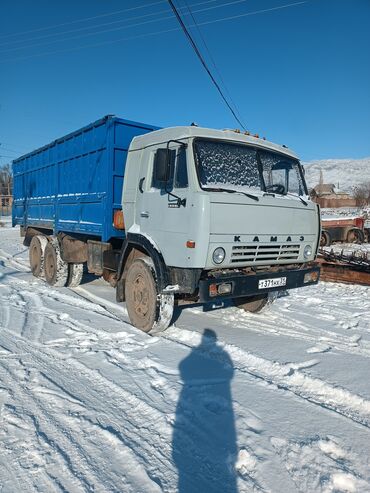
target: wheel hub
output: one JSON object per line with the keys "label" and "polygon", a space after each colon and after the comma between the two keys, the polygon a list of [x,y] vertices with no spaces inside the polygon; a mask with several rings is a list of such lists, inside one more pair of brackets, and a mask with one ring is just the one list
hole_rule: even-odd
{"label": "wheel hub", "polygon": [[49,277],[52,277],[54,273],[54,264],[53,260],[52,255],[47,255],[45,265],[45,270],[46,270]]}
{"label": "wheel hub", "polygon": [[135,279],[133,292],[134,306],[135,311],[139,316],[144,317],[147,313],[149,309],[149,292],[147,287],[145,281],[142,276],[139,276]]}

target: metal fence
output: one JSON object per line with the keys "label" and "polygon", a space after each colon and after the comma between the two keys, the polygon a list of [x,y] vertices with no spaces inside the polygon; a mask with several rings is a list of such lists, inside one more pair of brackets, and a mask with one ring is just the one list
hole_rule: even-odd
{"label": "metal fence", "polygon": [[12,210],[13,196],[9,195],[0,195],[0,216],[6,216],[11,215]]}

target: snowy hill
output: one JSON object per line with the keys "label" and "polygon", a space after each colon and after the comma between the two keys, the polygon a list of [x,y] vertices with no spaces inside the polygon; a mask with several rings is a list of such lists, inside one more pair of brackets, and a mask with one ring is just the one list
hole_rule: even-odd
{"label": "snowy hill", "polygon": [[339,189],[343,191],[351,191],[354,187],[370,181],[370,157],[360,159],[338,159],[320,160],[303,163],[306,171],[306,179],[309,188],[313,187],[319,183],[320,173],[321,169],[323,172],[324,183],[333,183]]}

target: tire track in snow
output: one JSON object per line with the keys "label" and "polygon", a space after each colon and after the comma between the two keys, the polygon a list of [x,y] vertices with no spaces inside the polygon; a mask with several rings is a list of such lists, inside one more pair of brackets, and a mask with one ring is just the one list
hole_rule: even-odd
{"label": "tire track in snow", "polygon": [[342,447],[338,439],[329,436],[323,437],[316,437],[295,441],[271,437],[271,443],[283,462],[298,491],[304,493],[312,490],[313,485],[315,485],[315,492],[321,493],[336,492],[361,492],[370,491],[370,480],[368,467],[364,461],[349,450]]}
{"label": "tire track in snow", "polygon": [[31,272],[29,265],[27,261],[23,261],[17,260],[14,258],[15,256],[8,253],[1,249],[0,250],[0,259],[7,263],[8,263],[8,265],[14,268],[23,272]]}
{"label": "tire track in snow", "polygon": [[[44,325],[45,315],[46,309],[43,304],[40,297],[36,292],[29,290],[23,290],[21,296],[26,303],[25,310],[24,310],[26,317],[22,331],[22,336],[26,337],[32,341],[38,341],[42,333]],[[32,314],[32,324],[29,323],[29,314]]]}
{"label": "tire track in snow", "polygon": [[[256,356],[238,347],[219,341],[219,345],[225,349],[231,356],[236,369],[262,380],[283,390],[288,391],[305,400],[342,415],[370,429],[370,401],[341,387],[333,385],[320,379],[310,376],[299,371],[299,367],[306,367],[307,363],[301,365],[283,364]],[[194,348],[200,343],[201,337],[198,333],[189,331],[185,329],[178,329],[173,326],[158,336],[189,347]],[[350,348],[354,350],[354,354],[359,354],[353,346],[345,346],[340,348],[348,353]],[[207,357],[215,357],[212,353],[208,353]],[[317,337],[312,337],[312,341],[317,342]],[[189,343],[195,336],[196,342]],[[109,308],[105,308],[109,313]]]}
{"label": "tire track in snow", "polygon": [[[119,439],[123,447],[128,448],[140,460],[139,464],[145,464],[145,469],[156,485],[160,483],[162,490],[169,491],[176,482],[177,471],[172,462],[172,429],[173,417],[165,414],[151,405],[101,375],[100,371],[93,371],[87,368],[83,363],[64,356],[48,348],[48,351],[36,344],[29,345],[24,339],[17,337],[14,343],[18,349],[28,345],[29,354],[35,367],[48,375],[48,379],[61,387],[68,385],[69,392],[86,407],[86,411],[81,411],[74,416],[78,420],[90,420],[93,425],[98,426],[107,432],[113,433],[114,437]],[[193,442],[184,435],[184,444],[204,465],[205,470],[214,471],[214,463],[196,449]],[[255,489],[263,490],[258,483],[254,482]],[[209,476],[210,485],[217,479]],[[6,335],[7,343],[10,343],[10,336]]]}
{"label": "tire track in snow", "polygon": [[[77,361],[65,357],[50,349],[46,352],[35,343],[31,344],[26,340],[4,329],[2,333],[2,339],[9,348],[27,348],[28,354],[38,371],[42,371],[60,387],[67,387],[73,390],[73,395],[85,405],[87,417],[91,411],[90,419],[98,426],[109,431],[121,439],[122,445],[128,448],[138,458],[137,467],[145,466],[141,473],[147,472],[152,482],[152,491],[159,491],[157,481],[160,476],[160,483],[173,483],[177,473],[171,461],[171,435],[172,429],[167,417],[144,401],[105,378],[97,371],[92,371]],[[100,474],[104,476],[104,471],[109,471],[109,456],[105,468],[103,464],[98,465]],[[119,431],[124,423],[124,431]],[[71,428],[67,428],[67,434],[71,432]],[[109,482],[108,476],[104,479]],[[156,468],[153,463],[157,464]]]}
{"label": "tire track in snow", "polygon": [[[0,304],[1,308],[0,317],[0,325],[7,327],[9,326],[10,318],[10,309],[8,300],[8,296],[10,289],[7,285],[1,284],[0,285]],[[4,290],[5,292],[7,294],[4,294]]]}
{"label": "tire track in snow", "polygon": [[[259,357],[245,351],[240,348],[220,342],[221,346],[230,353],[237,369],[254,377],[261,379],[270,384],[276,385],[280,388],[293,393],[299,397],[328,409],[336,412],[370,428],[370,401],[339,387],[334,386],[317,378],[311,377],[298,371],[293,365],[286,365]],[[180,330],[173,327],[160,336],[190,347],[195,347],[200,341],[199,334],[191,332],[185,329]],[[104,305],[99,305],[99,314],[104,315],[118,319],[117,315],[112,313]],[[76,306],[74,297],[62,294],[63,302],[69,302],[72,306]],[[90,311],[93,303],[86,300],[82,304],[83,308]],[[61,299],[57,292],[52,294],[58,301]],[[198,340],[194,343],[189,343],[193,336]]]}
{"label": "tire track in snow", "polygon": [[[12,279],[12,286],[17,285],[21,290],[39,294],[49,300],[58,302],[73,308],[85,310],[87,312],[105,316],[116,321],[120,321],[119,316],[107,310],[103,302],[101,305],[92,302],[79,294],[77,288],[59,288],[58,290],[47,285],[44,281],[33,278],[32,287],[30,287],[30,283],[21,279]],[[76,294],[75,296],[68,294],[68,290]]]}
{"label": "tire track in snow", "polygon": [[[111,336],[113,335],[107,331],[96,329],[97,330],[92,329],[88,326],[72,319],[68,320],[61,320],[68,330],[68,328],[87,330],[87,333],[96,332],[100,335]],[[26,312],[26,316],[23,324],[22,325],[22,333],[21,337],[28,340],[31,339],[35,340],[35,337],[32,336],[31,330],[34,323],[31,317],[27,316],[28,312],[30,312],[30,307],[25,305],[24,310],[22,311]],[[17,291],[13,290],[12,296],[18,295],[22,303],[22,299],[32,299],[36,296],[35,292],[30,292],[29,289],[24,289],[23,287],[24,283],[22,281],[17,284],[22,286],[22,294],[20,297]],[[40,430],[38,434],[43,436],[44,440],[48,442],[50,441],[50,445],[57,449],[58,441],[53,439],[51,442],[47,434],[40,429],[40,424],[35,418],[35,427]],[[39,308],[42,308],[45,318],[47,318],[54,322],[55,322],[56,312],[45,307],[44,307],[40,301]],[[115,484],[111,484],[111,479],[107,476],[104,482],[106,486],[110,485],[110,490],[118,490],[122,485],[122,472],[119,476],[119,481]],[[91,458],[92,465],[95,469],[99,469],[99,464],[95,463],[93,459],[98,452],[98,448],[95,448],[93,454],[88,454],[85,456]],[[106,436],[110,434],[111,440],[109,441],[113,442],[115,440],[117,444],[117,438],[109,431],[107,426],[107,431],[101,430]],[[70,430],[71,428],[71,420],[64,420],[63,426],[60,428],[63,430],[63,427]],[[81,308],[81,300],[77,299],[77,304],[71,296],[72,302],[70,305],[75,308],[76,304]],[[84,300],[83,307],[89,311],[89,314],[91,311],[91,302],[86,303]],[[113,318],[103,310],[94,310],[100,313],[103,311],[105,318],[109,320]],[[121,452],[125,454],[126,462],[128,462],[129,449],[125,444],[127,450]],[[151,487],[146,488],[146,491],[157,491],[157,487],[154,487],[155,483],[153,483]],[[75,433],[76,440],[80,435],[80,430],[76,428]],[[35,401],[38,401],[37,397],[37,393],[39,389],[34,389],[34,393]],[[95,432],[96,429],[100,429],[100,424],[96,424],[94,429],[89,431]],[[142,478],[146,476],[145,470],[142,470],[140,474]],[[41,315],[36,310],[32,310],[32,315]],[[109,458],[105,468],[105,469],[109,471]],[[134,454],[131,458],[131,465],[134,461]],[[20,398],[22,403],[25,399],[24,396]],[[42,408],[42,400],[39,400],[39,404]],[[139,445],[140,441],[138,438],[135,442]],[[62,449],[58,450],[55,452],[63,453]],[[101,457],[101,460],[107,461],[107,458]],[[130,491],[135,491],[135,487],[130,489]],[[62,455],[67,459],[66,453]],[[80,418],[73,419],[76,421],[80,420]],[[94,373],[94,381],[97,375]],[[124,462],[121,466],[125,466]],[[150,484],[152,480],[148,480]],[[8,325],[7,329],[11,328]],[[126,335],[132,338],[129,334]],[[107,454],[108,459],[110,454]],[[135,469],[138,469],[137,464]],[[67,461],[70,462],[72,465],[72,461]],[[2,336],[4,335],[2,331]],[[91,424],[91,429],[93,426]],[[90,436],[92,434],[87,434]],[[50,367],[48,370],[50,371]],[[120,484],[120,486],[116,485]],[[19,395],[18,400],[19,402]]]}
{"label": "tire track in snow", "polygon": [[[135,486],[126,483],[122,471],[130,478],[146,485],[144,491],[156,493],[161,493],[156,484],[149,479],[145,481],[146,472],[135,463],[134,453],[129,450],[115,450],[115,456],[122,455],[120,467],[112,478],[111,460],[112,444],[118,445],[119,440],[112,431],[104,429],[99,421],[93,423],[94,416],[89,419],[83,416],[80,403],[64,389],[45,375],[42,376],[59,388],[59,393],[37,386],[32,388],[28,386],[23,388],[23,395],[19,396],[19,385],[17,389],[18,393],[15,397],[18,402],[22,402],[22,409],[27,408],[27,415],[32,419],[38,440],[42,440],[63,459],[71,474],[75,474],[81,482],[81,488],[76,490],[76,484],[72,484],[70,479],[65,477],[65,473],[59,477],[50,471],[46,471],[57,483],[69,482],[70,488],[63,487],[63,491],[127,491],[135,492]],[[50,421],[66,436],[70,443],[61,443],[55,429],[51,430]],[[66,401],[77,405],[80,409],[66,412],[65,405]],[[48,401],[53,409],[44,405],[46,399],[39,399],[37,395],[48,394]],[[81,425],[85,422],[91,424],[82,437]],[[104,436],[106,443],[97,443],[97,432]],[[49,417],[49,423],[45,423],[45,412],[49,414],[52,409],[54,415]],[[55,410],[57,400],[55,396],[62,401],[62,406]],[[129,463],[132,467],[132,471],[124,471]],[[85,445],[90,442],[94,445],[91,448]],[[51,487],[44,491],[52,491]],[[30,405],[30,399],[35,405]],[[76,473],[82,469],[82,474]],[[105,450],[106,455],[101,451]],[[85,463],[85,467],[80,466]]]}
{"label": "tire track in snow", "polygon": [[95,485],[103,485],[92,469],[86,467],[86,457],[80,452],[78,444],[66,429],[60,426],[44,401],[37,400],[32,392],[27,386],[20,383],[19,376],[9,367],[3,365],[3,369],[6,371],[11,382],[15,401],[15,410],[18,415],[26,415],[32,420],[36,434],[53,449],[56,455],[69,473],[78,483],[73,485],[79,487],[79,491],[93,491]]}
{"label": "tire track in snow", "polygon": [[[24,491],[37,491],[53,492],[66,491],[66,488],[55,487],[55,481],[49,476],[50,460],[49,444],[45,442],[42,436],[38,435],[33,428],[32,423],[33,418],[32,411],[16,404],[19,390],[17,386],[21,375],[16,374],[16,383],[11,378],[12,389],[2,410],[0,437],[0,463],[2,474],[0,478],[0,487],[5,486],[5,491],[13,492]],[[10,369],[1,364],[0,369],[2,381],[8,381]],[[76,482],[67,482],[72,486],[76,487]],[[56,467],[60,470],[61,464]]]}
{"label": "tire track in snow", "polygon": [[[202,354],[209,358],[219,360],[223,350],[229,354],[233,362],[234,368],[255,378],[294,394],[300,398],[339,414],[370,429],[370,401],[343,388],[335,386],[327,382],[298,371],[304,365],[283,364],[260,357],[246,351],[236,346],[218,340],[218,347],[213,344],[208,352],[202,351]],[[200,344],[202,336],[201,334],[172,326],[161,336],[167,339],[194,349]]]}
{"label": "tire track in snow", "polygon": [[[156,371],[164,371],[168,370],[161,364],[154,363],[149,357],[142,360],[130,359],[122,361],[119,357],[121,355],[118,346],[116,351],[111,345],[104,344],[104,340],[107,335],[110,339],[116,335],[105,331],[93,328],[91,329],[86,325],[70,317],[67,319],[63,319],[61,322],[63,326],[74,330],[78,329],[84,331],[82,338],[82,343],[87,339],[92,345],[88,348],[95,352],[100,351],[106,352],[109,362],[119,367],[124,371],[131,371],[133,368],[145,370],[150,378],[155,380],[157,376]],[[257,491],[265,491],[262,485],[256,479],[243,472],[243,481]],[[47,347],[57,347],[62,345],[65,348],[78,348],[74,341],[68,338],[51,342]],[[177,402],[178,396],[174,389],[169,387],[164,389],[163,396],[166,402],[172,401],[174,407]],[[196,443],[189,437],[186,447],[187,450],[192,450],[191,455],[199,457],[199,461],[206,463],[205,457],[197,451]],[[195,435],[197,443],[199,439],[199,429],[195,426],[191,419],[186,419],[187,424],[186,428],[190,430],[189,435]],[[146,345],[137,341],[132,341],[134,334],[126,334],[125,340],[120,339],[120,344],[130,342],[136,344],[136,349],[145,349]],[[92,340],[87,335],[92,333],[100,337]],[[204,429],[204,434],[203,441],[207,441],[207,434]],[[247,417],[244,412],[239,412],[240,417]],[[114,355],[118,358],[123,365],[114,360]],[[91,434],[95,433],[96,426],[91,430]],[[86,344],[82,344],[82,349],[87,349]],[[70,421],[66,421],[66,426],[71,426]],[[151,396],[148,394],[146,400],[150,400]],[[56,315],[53,311],[50,318]],[[115,440],[114,434],[112,436],[111,441]],[[98,454],[100,447],[95,450]],[[83,417],[79,414],[79,421]],[[207,385],[206,383],[203,388],[206,389]],[[156,408],[160,410],[160,406]],[[142,333],[137,332],[138,335]]]}
{"label": "tire track in snow", "polygon": [[[329,383],[302,373],[293,364],[287,365],[258,357],[239,348],[220,342],[223,348],[230,353],[237,369],[278,388],[292,393],[299,397],[329,410],[334,411],[348,418],[369,428],[370,424],[370,402],[363,398],[345,389],[333,386]],[[173,327],[162,336],[174,342],[193,348],[200,342],[199,334],[184,330],[180,331]],[[76,306],[76,300],[72,297],[65,294],[61,297],[58,293],[55,299],[61,301],[66,302],[72,306]],[[101,305],[98,310],[101,315],[106,315],[117,320],[117,316],[104,307],[105,301]],[[84,309],[91,310],[94,304],[85,302]],[[217,358],[217,354],[209,353],[206,357]],[[45,293],[46,297],[51,293]]]}
{"label": "tire track in snow", "polygon": [[[0,300],[4,313],[2,316],[1,325],[7,328],[11,328],[16,331],[19,330],[22,336],[26,337],[33,341],[39,340],[44,326],[45,314],[47,310],[44,306],[38,293],[30,288],[18,290],[13,285],[18,283],[12,281],[12,285],[7,285],[7,294],[2,296]],[[15,312],[18,313],[16,317],[12,316]],[[20,314],[21,320],[17,319]]]}
{"label": "tire track in snow", "polygon": [[[210,312],[206,314],[209,317],[219,320],[221,314],[223,323],[230,325],[238,324],[238,327],[253,332],[265,334],[269,333],[275,336],[285,336],[315,344],[320,343],[328,345],[330,349],[334,349],[346,353],[370,358],[370,341],[364,340],[357,334],[350,336],[335,333],[333,331],[321,329],[305,323],[301,320],[299,322],[299,330],[296,330],[297,322],[290,313],[284,312],[284,318],[283,320],[276,315],[269,312],[270,318],[262,314],[257,315],[250,313],[235,313],[238,309],[231,308],[232,312],[228,309],[221,310],[218,316]],[[193,314],[204,317],[204,313],[196,309],[191,309]]]}
{"label": "tire track in snow", "polygon": [[[104,344],[104,340],[107,335],[110,339],[116,335],[106,331],[93,328],[91,329],[86,325],[70,317],[61,321],[62,326],[75,330],[78,329],[84,331],[81,342],[82,343],[87,340],[90,342],[89,349],[95,352],[99,350],[105,352],[110,363],[116,365],[124,371],[135,369],[145,370],[149,378],[155,381],[157,376],[156,370],[167,372],[161,363],[159,366],[147,357],[142,360],[138,360],[130,358],[122,360],[120,352],[120,347],[115,348],[110,344]],[[66,338],[50,342],[47,347],[55,347],[62,346],[65,348],[78,348],[73,339]],[[176,405],[178,397],[177,392],[170,386],[167,388],[163,388],[163,396],[166,403],[172,401],[173,405]],[[196,443],[189,437],[186,446],[186,450],[192,450],[192,456],[197,456],[202,463],[206,463],[205,457],[197,451]],[[254,477],[250,477],[245,472],[242,476],[244,482],[259,491],[264,491],[263,487]],[[145,349],[146,345],[137,341],[132,341],[134,334],[129,334],[125,333],[126,337],[119,339],[120,344],[130,342],[136,344],[136,348]],[[199,429],[195,426],[191,419],[187,419],[186,428],[192,431],[188,433],[197,437],[196,441],[199,441]],[[99,337],[93,340],[87,335],[93,333]],[[244,412],[238,412],[241,418],[247,418]],[[87,349],[86,344],[81,344],[81,349]],[[203,441],[207,440],[207,433],[204,433]],[[51,319],[55,317],[55,313],[51,312]],[[122,364],[117,364],[118,360],[114,360],[116,356]],[[147,400],[150,400],[151,396],[147,395]],[[142,332],[135,331],[138,335]],[[67,421],[66,426],[71,425]],[[145,392],[143,388],[139,385],[141,389]],[[206,383],[203,388],[206,389]],[[161,406],[156,408],[160,410]],[[79,419],[83,419],[80,415]]]}

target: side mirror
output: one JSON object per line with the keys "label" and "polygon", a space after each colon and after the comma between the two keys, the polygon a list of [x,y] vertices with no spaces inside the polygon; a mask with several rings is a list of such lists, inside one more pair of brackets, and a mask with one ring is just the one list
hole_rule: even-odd
{"label": "side mirror", "polygon": [[156,152],[154,160],[154,166],[153,175],[154,181],[161,183],[167,183],[170,177],[170,153],[168,149],[164,148],[159,148]]}

